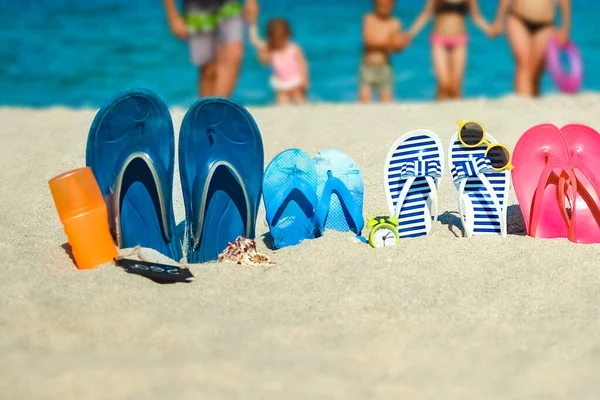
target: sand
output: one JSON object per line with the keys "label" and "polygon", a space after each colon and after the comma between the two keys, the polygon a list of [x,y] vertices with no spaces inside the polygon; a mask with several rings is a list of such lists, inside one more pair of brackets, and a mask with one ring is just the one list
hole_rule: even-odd
{"label": "sand", "polygon": [[[526,237],[514,193],[511,198],[509,238],[461,238],[457,213],[457,194],[447,171],[440,189],[441,210],[446,212],[431,237],[403,241],[398,247],[376,250],[355,241],[351,234],[335,233],[272,253],[259,237],[259,249],[278,263],[270,268],[215,263],[190,266],[196,280],[191,284],[160,285],[108,265],[91,271],[77,271],[63,247],[66,241],[46,183],[56,174],[84,165],[86,135],[96,110],[1,108],[0,113],[0,166],[2,207],[0,221],[0,398],[13,399],[197,399],[201,398],[312,399],[596,399],[600,397],[600,270],[598,245],[576,245],[564,239],[544,240]],[[533,124],[581,122],[600,128],[600,95],[584,94],[574,97],[551,96],[536,101],[511,97],[495,100],[470,100],[443,104],[345,105],[312,105],[301,108],[271,108],[251,109],[262,132],[267,162],[283,149],[298,147],[311,154],[328,147],[342,149],[361,167],[365,184],[365,215],[386,207],[383,189],[383,164],[389,145],[405,131],[425,127],[439,134],[446,146],[459,118],[480,120],[496,138],[512,148],[521,133]],[[179,178],[175,179],[175,210],[178,223],[184,218]],[[266,231],[262,206],[256,230],[261,237]],[[177,131],[185,112],[172,110]]]}

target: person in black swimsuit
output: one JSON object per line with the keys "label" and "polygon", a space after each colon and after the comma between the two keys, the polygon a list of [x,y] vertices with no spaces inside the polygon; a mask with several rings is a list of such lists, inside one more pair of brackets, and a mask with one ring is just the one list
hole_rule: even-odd
{"label": "person in black swimsuit", "polygon": [[494,33],[500,33],[504,28],[506,22],[506,32],[515,60],[516,67],[515,72],[515,90],[517,94],[528,96],[538,96],[540,92],[540,82],[545,66],[545,58],[548,42],[554,35],[560,46],[564,46],[568,40],[570,27],[571,11],[570,0],[559,0],[563,24],[561,28],[555,28],[555,0],[500,0],[496,21],[493,27]]}
{"label": "person in black swimsuit", "polygon": [[469,5],[467,1],[458,2],[458,3],[442,1],[436,6],[435,13],[436,15],[441,14],[447,14],[456,13],[463,16],[467,15],[469,11]]}
{"label": "person in black swimsuit", "polygon": [[417,18],[408,32],[411,38],[415,37],[429,19],[434,18],[434,29],[430,39],[432,47],[432,56],[437,82],[437,88],[436,99],[441,100],[461,97],[463,76],[466,62],[468,38],[466,24],[466,16],[470,13],[475,24],[490,37],[493,29],[480,14],[477,0],[427,0],[425,7],[421,15]]}
{"label": "person in black swimsuit", "polygon": [[553,21],[542,22],[538,22],[532,21],[520,15],[513,10],[511,10],[509,14],[513,17],[521,21],[521,22],[525,27],[530,35],[535,35],[539,31],[546,28],[555,26]]}

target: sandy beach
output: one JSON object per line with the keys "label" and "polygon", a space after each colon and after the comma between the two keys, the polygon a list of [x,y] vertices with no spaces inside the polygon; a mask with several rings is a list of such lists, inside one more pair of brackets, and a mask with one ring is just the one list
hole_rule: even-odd
{"label": "sandy beach", "polygon": [[[262,205],[257,224],[257,246],[277,263],[269,268],[214,263],[190,266],[196,280],[191,284],[160,285],[112,266],[79,272],[65,250],[66,239],[51,198],[46,180],[69,169],[84,166],[87,132],[97,110],[0,108],[0,192],[2,200],[0,225],[0,399],[219,399],[223,398],[264,399],[600,399],[600,252],[600,245],[576,245],[565,239],[543,240],[524,236],[524,226],[513,190],[510,199],[508,238],[461,238],[457,208],[457,194],[447,168],[440,188],[441,216],[431,237],[403,240],[397,248],[375,249],[360,243],[350,234],[335,233],[275,252],[267,249],[261,238],[267,229]],[[403,133],[421,127],[438,133],[446,147],[459,119],[478,119],[495,138],[512,148],[523,131],[543,121],[560,125],[577,121],[600,129],[600,94],[582,94],[574,97],[550,96],[536,101],[511,97],[493,100],[383,105],[311,105],[300,108],[250,108],[262,132],[266,164],[281,151],[295,146],[313,155],[324,147],[344,150],[361,167],[365,186],[364,215],[369,216],[384,208],[383,165],[389,146]],[[178,223],[185,219],[179,177],[175,172],[175,214]],[[172,110],[176,133],[186,110]]]}

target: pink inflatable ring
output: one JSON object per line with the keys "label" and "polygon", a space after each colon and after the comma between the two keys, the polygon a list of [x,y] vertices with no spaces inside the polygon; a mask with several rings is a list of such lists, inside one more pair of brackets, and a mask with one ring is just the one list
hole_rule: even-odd
{"label": "pink inflatable ring", "polygon": [[570,72],[568,75],[562,68],[559,55],[560,50],[557,41],[553,37],[548,43],[546,55],[546,64],[553,80],[559,90],[565,93],[576,93],[581,89],[583,70],[582,62],[579,51],[575,45],[569,41],[566,45],[564,49],[568,57],[570,68]]}

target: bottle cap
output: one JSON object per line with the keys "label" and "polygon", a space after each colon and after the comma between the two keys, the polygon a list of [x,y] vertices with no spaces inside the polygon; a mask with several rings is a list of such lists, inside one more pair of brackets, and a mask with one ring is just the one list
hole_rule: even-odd
{"label": "bottle cap", "polygon": [[95,208],[104,205],[104,200],[97,182],[90,168],[86,167],[72,170],[59,175],[49,180],[49,186],[61,221],[71,218]]}

